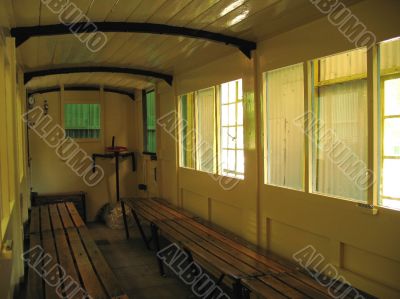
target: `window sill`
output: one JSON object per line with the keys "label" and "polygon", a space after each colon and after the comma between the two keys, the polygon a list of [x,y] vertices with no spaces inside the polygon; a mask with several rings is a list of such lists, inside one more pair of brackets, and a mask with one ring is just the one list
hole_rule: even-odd
{"label": "window sill", "polygon": [[157,154],[155,153],[146,152],[142,152],[142,154],[144,157],[148,157],[150,160],[157,161]]}
{"label": "window sill", "polygon": [[100,139],[78,139],[70,138],[77,143],[100,143],[103,141]]}

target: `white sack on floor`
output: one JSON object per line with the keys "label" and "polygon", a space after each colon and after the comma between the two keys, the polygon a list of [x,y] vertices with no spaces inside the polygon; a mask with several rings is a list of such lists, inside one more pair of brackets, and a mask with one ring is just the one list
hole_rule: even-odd
{"label": "white sack on floor", "polygon": [[[122,208],[120,203],[116,203],[114,204],[109,204],[105,205],[102,209],[102,218],[108,227],[112,229],[124,229],[124,224]],[[125,206],[125,207],[127,218],[128,227],[132,227],[134,222],[133,216],[131,210]]]}

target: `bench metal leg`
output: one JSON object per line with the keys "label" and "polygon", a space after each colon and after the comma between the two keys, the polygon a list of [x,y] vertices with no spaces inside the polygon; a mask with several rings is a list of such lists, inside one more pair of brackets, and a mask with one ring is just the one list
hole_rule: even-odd
{"label": "bench metal leg", "polygon": [[242,286],[240,282],[240,280],[238,280],[233,283],[233,299],[240,299],[244,298],[242,296]]}
{"label": "bench metal leg", "polygon": [[250,290],[246,288],[243,288],[242,290],[243,294],[242,292],[243,299],[250,299]]}
{"label": "bench metal leg", "polygon": [[149,242],[146,237],[143,230],[141,223],[135,211],[133,210],[131,210],[133,215],[138,228],[142,238],[145,244],[147,249],[150,250],[151,250],[150,247]]}
{"label": "bench metal leg", "polygon": [[[155,244],[156,252],[159,252],[160,250],[159,237],[158,232],[158,228],[155,224],[151,223],[152,238],[153,238]],[[163,261],[157,257],[158,264],[159,268],[160,275],[164,277],[165,277],[165,273],[164,268]]]}
{"label": "bench metal leg", "polygon": [[125,229],[126,235],[126,239],[129,240],[129,230],[127,220],[126,212],[125,208],[125,204],[123,200],[122,199],[121,204],[123,215],[123,217]]}

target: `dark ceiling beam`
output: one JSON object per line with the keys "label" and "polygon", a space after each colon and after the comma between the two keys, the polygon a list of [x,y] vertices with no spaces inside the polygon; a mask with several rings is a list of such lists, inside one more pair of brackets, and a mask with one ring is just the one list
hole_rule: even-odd
{"label": "dark ceiling beam", "polygon": [[[98,91],[101,89],[100,86],[88,85],[72,85],[68,86],[65,86],[64,89],[66,91]],[[28,97],[35,94],[39,94],[53,92],[59,92],[61,91],[61,87],[47,87],[49,88],[44,88],[27,91]],[[112,87],[105,87],[103,88],[104,92],[109,92],[116,93],[128,96],[129,97],[133,100],[135,100],[135,96],[133,92],[130,92],[116,88]]]}
{"label": "dark ceiling beam", "polygon": [[[162,24],[130,22],[93,22],[97,29],[96,31],[105,32],[120,32],[139,33],[160,34],[184,36],[193,38],[204,39],[222,43],[236,47],[249,58],[251,58],[251,51],[257,49],[257,44],[254,42],[218,33],[202,30],[168,25]],[[40,36],[46,36],[72,34],[70,27],[73,27],[74,33],[95,33],[93,32],[88,32],[88,23],[84,22],[78,22],[78,23],[67,25],[61,24],[27,27],[17,27],[11,29],[11,35],[16,38],[16,46],[18,47],[31,37]]]}
{"label": "dark ceiling beam", "polygon": [[91,66],[87,67],[72,67],[52,69],[41,70],[37,71],[25,72],[24,77],[24,81],[26,85],[32,78],[51,75],[67,74],[74,73],[92,73],[96,72],[117,73],[122,73],[126,74],[144,76],[157,78],[165,80],[171,86],[173,81],[173,76],[161,73],[139,69],[125,68],[116,67],[96,66]]}

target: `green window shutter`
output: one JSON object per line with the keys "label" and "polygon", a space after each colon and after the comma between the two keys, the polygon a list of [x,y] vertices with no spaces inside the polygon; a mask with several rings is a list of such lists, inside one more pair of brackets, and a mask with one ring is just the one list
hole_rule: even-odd
{"label": "green window shutter", "polygon": [[145,151],[152,153],[156,153],[156,103],[155,92],[151,91],[146,93],[145,99],[146,111],[146,134],[147,140],[146,147]]}
{"label": "green window shutter", "polygon": [[101,115],[100,112],[100,104],[65,104],[64,109],[64,127],[68,136],[74,138],[99,138],[100,134],[101,125],[100,120]]}

